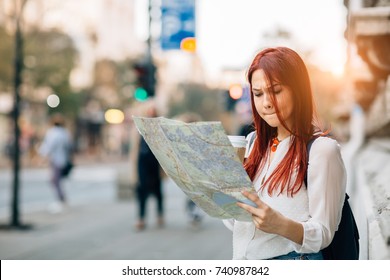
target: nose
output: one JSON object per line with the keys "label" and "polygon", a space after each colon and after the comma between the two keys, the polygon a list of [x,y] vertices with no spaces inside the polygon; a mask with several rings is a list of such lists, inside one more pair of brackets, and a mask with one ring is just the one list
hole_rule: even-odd
{"label": "nose", "polygon": [[265,92],[263,102],[263,107],[266,109],[271,109],[273,106],[271,98],[270,100],[270,96],[267,92],[266,94]]}

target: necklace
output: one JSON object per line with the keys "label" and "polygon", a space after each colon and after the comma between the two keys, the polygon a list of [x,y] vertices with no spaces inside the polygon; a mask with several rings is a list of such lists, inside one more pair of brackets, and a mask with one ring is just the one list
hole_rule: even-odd
{"label": "necklace", "polygon": [[273,139],[271,143],[271,151],[274,152],[276,151],[278,146],[281,141],[276,137],[274,138]]}

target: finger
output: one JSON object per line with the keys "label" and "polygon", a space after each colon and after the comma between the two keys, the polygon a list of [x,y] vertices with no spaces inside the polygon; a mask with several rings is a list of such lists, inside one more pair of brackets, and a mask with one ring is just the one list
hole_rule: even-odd
{"label": "finger", "polygon": [[235,203],[241,208],[245,210],[249,213],[253,215],[257,215],[254,213],[256,213],[256,209],[258,209],[254,207],[247,204],[240,202]]}
{"label": "finger", "polygon": [[263,205],[263,203],[260,199],[256,193],[252,193],[247,191],[242,191],[242,194],[247,198],[253,202],[258,206],[259,206],[259,207]]}
{"label": "finger", "polygon": [[257,229],[261,229],[260,222],[256,220],[255,216],[253,216],[253,222],[255,226]]}

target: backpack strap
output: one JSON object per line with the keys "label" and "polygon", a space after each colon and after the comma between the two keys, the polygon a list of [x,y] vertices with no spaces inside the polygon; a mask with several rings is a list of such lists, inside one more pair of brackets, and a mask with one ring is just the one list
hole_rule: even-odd
{"label": "backpack strap", "polygon": [[[307,144],[307,164],[309,164],[309,158],[311,147],[314,142],[318,137],[312,137]],[[307,180],[307,171],[306,169],[304,180],[304,182],[306,186],[306,188],[308,187]]]}

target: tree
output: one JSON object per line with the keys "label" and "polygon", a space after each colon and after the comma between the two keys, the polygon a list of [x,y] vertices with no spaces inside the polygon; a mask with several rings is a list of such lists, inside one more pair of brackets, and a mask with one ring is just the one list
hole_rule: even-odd
{"label": "tree", "polygon": [[214,120],[218,119],[221,112],[218,106],[219,100],[219,96],[222,90],[216,89],[211,89],[203,85],[197,84],[179,84],[177,90],[173,96],[172,94],[170,99],[169,106],[170,110],[168,114],[169,117],[173,117],[181,114],[190,112],[195,113],[201,115],[203,120]]}
{"label": "tree", "polygon": [[73,94],[69,80],[70,74],[75,65],[77,55],[77,51],[71,38],[67,35],[57,30],[50,30],[46,31],[35,29],[25,34],[25,69],[24,74],[25,82],[29,84],[30,88],[50,87],[52,91],[60,97],[61,102],[59,106],[53,109],[49,109],[49,111],[58,111],[63,113],[68,116],[76,116],[80,105],[77,96]]}
{"label": "tree", "polygon": [[72,40],[69,36],[57,30],[44,31],[36,29],[25,34],[25,57],[26,75],[28,75],[28,81],[35,87],[49,86],[54,89],[66,86],[69,87],[69,76],[71,71],[74,67],[77,53]]}
{"label": "tree", "polygon": [[[14,124],[13,163],[13,178],[12,193],[11,214],[10,223],[4,227],[22,229],[30,227],[22,223],[20,219],[19,206],[19,198],[20,184],[19,180],[20,166],[20,134],[19,119],[21,111],[21,91],[25,81],[29,83],[32,87],[45,85],[51,87],[54,91],[58,90],[63,94],[70,93],[69,78],[69,73],[73,67],[75,51],[70,39],[66,36],[62,34],[46,32],[36,32],[40,35],[36,42],[35,52],[25,52],[25,41],[27,40],[27,45],[29,50],[34,48],[30,47],[31,37],[28,40],[23,25],[23,14],[24,8],[28,0],[15,0],[10,11],[10,24],[13,24],[13,47],[9,36],[3,28],[0,29],[0,38],[3,38],[0,49],[0,58],[6,58],[2,62],[0,68],[0,89],[7,90],[13,88],[14,96],[14,107],[12,111],[12,119]],[[32,56],[38,52],[42,55],[34,61],[44,62],[40,65],[34,65],[33,71],[29,71],[28,66],[33,65],[26,62],[25,58]],[[48,49],[54,50],[51,52],[46,50]],[[7,59],[11,57],[13,61]],[[70,54],[71,58],[66,55]]]}
{"label": "tree", "polygon": [[[61,101],[60,106],[53,110],[61,111],[67,115],[76,115],[75,108],[78,108],[78,98],[72,92],[69,81],[70,74],[75,65],[78,53],[71,38],[67,35],[58,30],[41,30],[36,28],[23,33],[23,42],[24,40],[23,53],[22,70],[23,84],[28,85],[30,89],[36,89],[42,87],[48,87],[55,93],[60,96]],[[15,51],[13,39],[1,26],[0,28],[0,62],[0,91],[10,91],[13,86],[13,74],[14,66],[12,61],[15,55]],[[22,92],[25,100],[34,99],[33,92]]]}
{"label": "tree", "polygon": [[21,223],[19,208],[19,198],[20,182],[19,178],[20,164],[20,148],[19,144],[20,136],[19,118],[20,112],[20,94],[22,83],[23,61],[23,35],[21,27],[22,21],[23,10],[27,0],[14,1],[14,31],[14,45],[13,76],[14,102],[14,107],[12,112],[12,116],[14,124],[14,138],[13,161],[13,182],[12,195],[11,212],[10,223],[5,228],[11,228],[24,229],[30,227]]}

